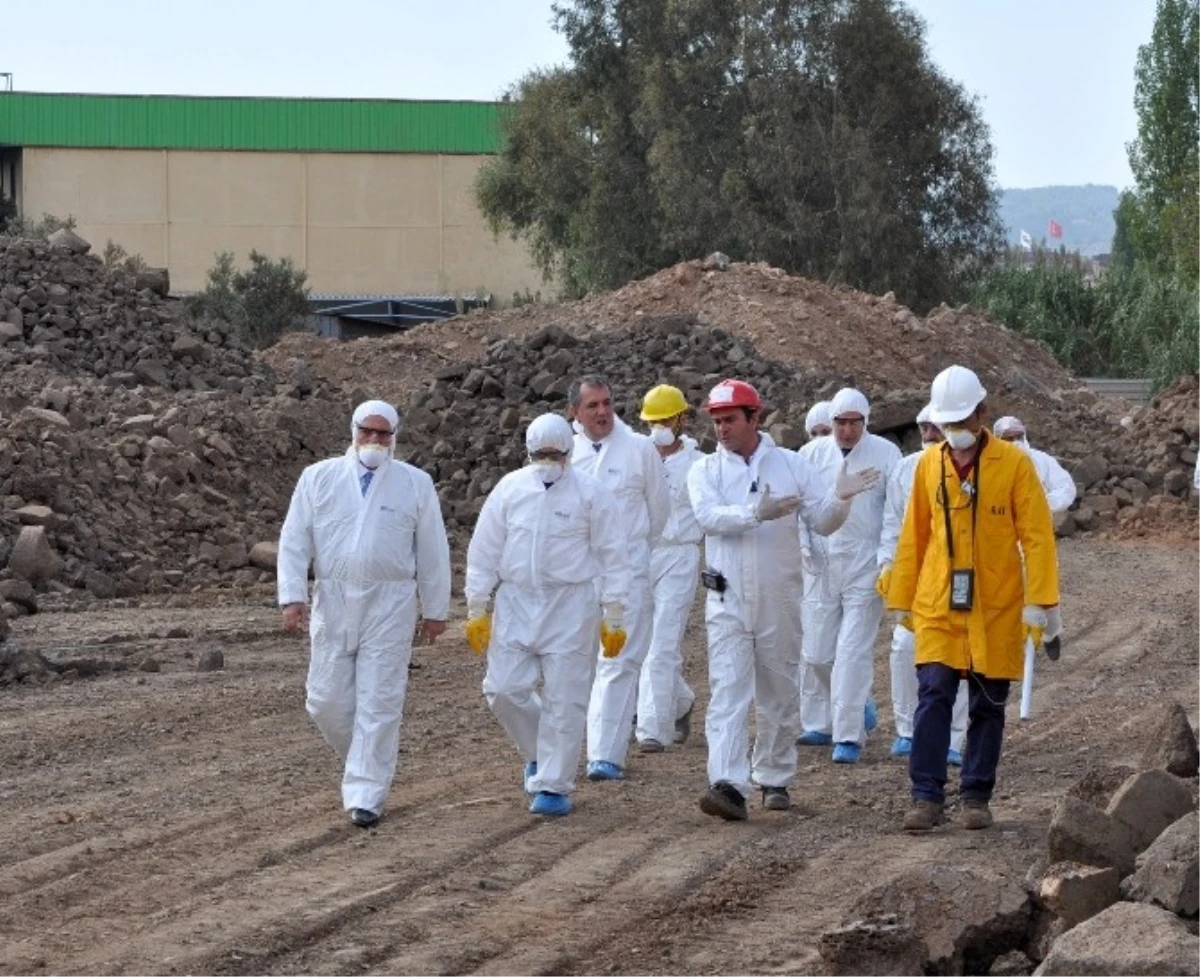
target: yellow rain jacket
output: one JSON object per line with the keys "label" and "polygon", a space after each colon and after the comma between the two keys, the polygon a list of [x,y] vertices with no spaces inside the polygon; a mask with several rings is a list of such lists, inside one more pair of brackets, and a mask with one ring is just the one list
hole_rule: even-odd
{"label": "yellow rain jacket", "polygon": [[[978,484],[973,541],[971,494],[964,491],[946,444],[925,451],[918,462],[892,569],[887,598],[889,609],[913,612],[916,664],[941,663],[956,669],[971,669],[989,678],[1019,680],[1023,671],[1023,605],[1053,606],[1059,603],[1057,560],[1052,518],[1045,493],[1031,459],[1020,447],[983,434],[985,440],[969,479]],[[953,568],[974,568],[974,597],[971,611],[950,610],[951,560],[947,544],[945,501],[948,505],[954,552]]]}

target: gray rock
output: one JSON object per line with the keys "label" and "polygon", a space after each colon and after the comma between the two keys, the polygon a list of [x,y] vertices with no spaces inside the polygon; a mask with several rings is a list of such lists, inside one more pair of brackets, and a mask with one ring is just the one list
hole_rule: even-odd
{"label": "gray rock", "polygon": [[35,614],[39,610],[35,591],[28,580],[18,578],[0,581],[0,602],[18,605],[24,613]]}
{"label": "gray rock", "polygon": [[[6,320],[0,320],[0,345],[11,342],[20,341],[23,337],[23,330],[21,324]],[[19,316],[19,312],[15,313]]]}
{"label": "gray rock", "polygon": [[1130,975],[1199,974],[1200,966],[1197,962],[1200,942],[1179,918],[1161,909],[1143,904],[1120,902],[1072,929],[1056,940],[1035,975]]}
{"label": "gray rock", "polygon": [[923,940],[928,952],[924,967],[927,973],[985,973],[996,956],[1025,945],[1031,908],[1030,897],[1016,881],[989,871],[934,864],[904,874],[865,893],[854,904],[846,921],[877,920],[893,917],[899,925],[910,927]]}
{"label": "gray rock", "polygon": [[90,243],[68,228],[61,228],[49,235],[47,240],[50,247],[66,251],[72,254],[85,254],[92,249]]}
{"label": "gray rock", "polygon": [[16,511],[17,518],[22,525],[42,526],[51,529],[59,523],[59,517],[50,507],[39,505],[26,505]]}
{"label": "gray rock", "polygon": [[1169,827],[1137,858],[1137,871],[1120,885],[1122,896],[1128,900],[1152,903],[1180,916],[1196,918],[1200,909],[1200,815],[1193,811]]}
{"label": "gray rock", "polygon": [[223,670],[224,666],[224,657],[221,649],[207,649],[198,656],[196,667],[197,672],[207,672]]}
{"label": "gray rock", "polygon": [[1148,848],[1161,832],[1195,808],[1191,790],[1172,774],[1158,769],[1140,772],[1129,778],[1115,794],[1106,809],[1106,814],[1127,825],[1136,853]]}
{"label": "gray rock", "polygon": [[250,565],[261,569],[274,571],[277,567],[278,557],[278,543],[274,541],[261,541],[254,544],[249,551],[248,558]]}
{"label": "gray rock", "polygon": [[84,578],[84,586],[90,594],[99,599],[111,599],[116,597],[117,589],[116,581],[111,576],[93,568],[87,571]]}
{"label": "gray rock", "polygon": [[1118,901],[1120,878],[1113,867],[1099,867],[1071,862],[1051,865],[1043,875],[1038,890],[1038,899],[1065,923],[1064,930],[1074,926],[1091,917]]}
{"label": "gray rock", "polygon": [[805,434],[802,428],[794,425],[782,423],[771,425],[768,434],[780,446],[790,450],[796,450],[804,443]]}
{"label": "gray rock", "polygon": [[137,272],[134,286],[139,290],[148,289],[152,292],[162,297],[167,297],[170,291],[170,278],[168,269],[161,267],[146,267]]}
{"label": "gray rock", "polygon": [[56,411],[44,408],[26,407],[20,411],[15,420],[15,424],[66,429],[70,429],[70,423],[66,417]]}
{"label": "gray rock", "polygon": [[1107,476],[1109,469],[1108,461],[1100,454],[1094,454],[1086,457],[1076,464],[1069,472],[1074,480],[1084,491],[1097,483]]}
{"label": "gray rock", "polygon": [[53,578],[62,568],[62,561],[51,547],[44,526],[24,526],[20,532],[9,559],[8,566],[13,572],[35,585]]}
{"label": "gray rock", "polygon": [[1135,865],[1135,853],[1127,827],[1101,810],[1079,799],[1068,795],[1061,798],[1053,813],[1048,835],[1048,854],[1051,862],[1072,861],[1095,866],[1113,866],[1123,877],[1133,872]]}
{"label": "gray rock", "polygon": [[1165,709],[1152,734],[1151,742],[1142,759],[1142,767],[1164,769],[1178,777],[1193,778],[1200,769],[1200,750],[1197,745],[1197,740],[1183,707],[1177,702],[1172,702]]}
{"label": "gray rock", "polygon": [[860,920],[821,934],[818,941],[818,950],[828,975],[923,975],[927,951],[924,941],[910,925],[900,922],[893,916],[877,920]]}
{"label": "gray rock", "polygon": [[1055,536],[1061,538],[1065,538],[1073,536],[1076,532],[1077,526],[1074,514],[1070,511],[1064,511],[1053,514]]}

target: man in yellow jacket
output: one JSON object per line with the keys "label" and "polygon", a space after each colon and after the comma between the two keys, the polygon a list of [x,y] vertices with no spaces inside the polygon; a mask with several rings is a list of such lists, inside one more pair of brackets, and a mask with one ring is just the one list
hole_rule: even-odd
{"label": "man in yellow jacket", "polygon": [[1056,549],[1051,513],[1034,465],[1025,451],[987,434],[983,387],[970,369],[952,365],[936,377],[931,388],[931,419],[945,434],[946,442],[925,452],[918,463],[887,590],[888,608],[912,615],[919,694],[909,766],[913,803],[903,822],[907,831],[925,831],[942,822],[952,710],[961,676],[969,681],[969,722],[960,789],[963,827],[982,829],[992,824],[990,806],[1002,744],[1009,682],[1021,679],[1025,636],[1040,645],[1048,623],[1046,611],[1059,603]]}

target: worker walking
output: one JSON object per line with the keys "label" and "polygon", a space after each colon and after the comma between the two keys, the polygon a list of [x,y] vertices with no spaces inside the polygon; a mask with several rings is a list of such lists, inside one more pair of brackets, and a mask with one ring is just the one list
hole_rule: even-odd
{"label": "worker walking", "polygon": [[870,410],[866,396],[854,388],[842,388],[831,401],[833,436],[815,441],[809,460],[830,484],[844,464],[878,470],[882,477],[871,489],[854,498],[847,521],[823,542],[824,558],[816,576],[821,593],[819,599],[824,616],[816,639],[805,643],[805,681],[801,701],[804,729],[801,746],[810,741],[833,743],[832,759],[836,763],[857,763],[869,729],[875,725],[874,704],[870,698],[873,681],[873,646],[884,610],[876,589],[878,552],[888,477],[902,456],[894,443],[866,431]]}
{"label": "worker walking", "polygon": [[963,827],[982,829],[994,823],[990,808],[1002,747],[1006,702],[1011,681],[1022,676],[1022,646],[1027,635],[1040,645],[1049,623],[1047,612],[1059,602],[1056,550],[1050,510],[1032,462],[1024,451],[988,434],[984,421],[986,392],[972,371],[956,364],[939,373],[931,386],[930,419],[941,428],[946,442],[921,453],[887,589],[889,609],[913,614],[918,695],[909,768],[913,803],[902,824],[907,831],[926,831],[942,822],[952,708],[960,679],[965,673],[969,690],[969,721],[960,786]]}
{"label": "worker walking", "polygon": [[687,474],[693,463],[703,456],[695,440],[683,433],[689,409],[682,391],[671,385],[659,385],[648,391],[643,400],[640,418],[650,425],[650,437],[660,457],[670,496],[670,515],[660,539],[651,551],[650,574],[653,608],[651,639],[638,684],[636,736],[641,753],[663,753],[668,743],[682,743],[689,739],[695,695],[684,679],[682,646],[686,623],[696,597],[702,533],[693,513],[687,487]]}
{"label": "worker walking", "polygon": [[649,438],[633,431],[615,416],[610,382],[592,374],[573,383],[568,394],[569,410],[581,429],[575,437],[571,465],[602,482],[616,498],[619,512],[617,521],[625,536],[630,577],[625,619],[627,640],[623,654],[616,658],[599,657],[588,710],[587,775],[590,781],[622,780],[638,694],[638,678],[650,644],[653,611],[650,593],[650,554],[670,516],[670,496],[659,453]]}
{"label": "worker walking", "polygon": [[[764,407],[756,388],[741,380],[724,380],[712,390],[704,407],[712,419],[719,448],[695,463],[688,474],[689,493],[697,521],[705,532],[705,614],[707,627],[710,700],[706,718],[709,787],[699,802],[702,812],[732,821],[747,818],[746,798],[755,784],[762,790],[764,808],[783,811],[790,806],[789,786],[795,774],[799,708],[800,553],[798,523],[801,519],[814,533],[827,534],[838,528],[850,513],[850,498],[873,487],[880,475],[873,468],[851,472],[846,461],[829,487],[799,454],[780,448],[759,428]],[[755,710],[755,736],[752,758],[747,727],[751,705]]]}
{"label": "worker walking", "polygon": [[[628,593],[626,545],[615,498],[600,482],[567,464],[574,441],[569,424],[562,416],[547,414],[537,417],[525,432],[529,464],[503,477],[485,501],[468,548],[465,591],[468,605],[467,638],[475,653],[488,655],[483,691],[494,715],[516,746],[524,762],[524,787],[533,796],[530,813],[559,817],[572,811],[571,793],[585,735],[588,696],[594,672],[598,633],[606,653],[620,654],[622,616]],[[495,594],[494,612],[487,605]]]}

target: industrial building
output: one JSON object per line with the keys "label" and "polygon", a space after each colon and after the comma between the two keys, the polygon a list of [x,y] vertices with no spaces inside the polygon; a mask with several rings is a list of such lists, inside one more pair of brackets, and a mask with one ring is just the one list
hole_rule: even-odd
{"label": "industrial building", "polygon": [[351,302],[358,298],[455,300],[488,297],[494,305],[509,304],[514,295],[544,291],[546,283],[521,244],[492,234],[474,203],[472,185],[479,167],[498,148],[502,103],[62,94],[0,92],[0,187],[31,220],[46,214],[76,219],[78,232],[99,252],[110,239],[154,266],[168,267],[174,292],[200,290],[217,252],[232,251],[241,265],[252,248],[273,258],[288,257],[306,272],[313,295]]}

